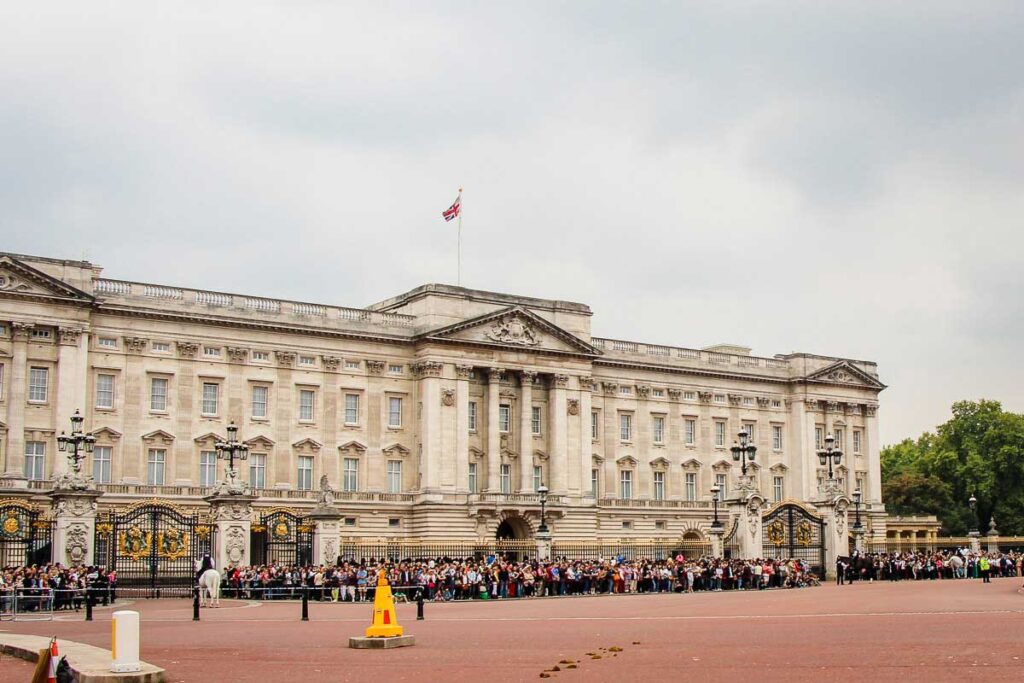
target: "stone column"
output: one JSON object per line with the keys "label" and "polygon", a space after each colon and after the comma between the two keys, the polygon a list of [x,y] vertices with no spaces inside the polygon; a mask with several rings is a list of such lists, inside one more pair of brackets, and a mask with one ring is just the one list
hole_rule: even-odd
{"label": "stone column", "polygon": [[536,545],[537,559],[542,561],[550,559],[552,548],[551,535],[549,530],[545,532],[537,532],[535,536]]}
{"label": "stone column", "polygon": [[752,492],[727,501],[726,508],[731,514],[727,514],[727,520],[737,516],[739,521],[735,536],[741,558],[748,559],[757,558],[763,556],[762,531],[762,511],[765,506],[765,500],[758,492]]}
{"label": "stone column", "polygon": [[987,539],[987,550],[989,553],[998,551],[999,532],[996,528],[996,522],[994,516],[991,517],[989,525],[989,530],[986,535]]}
{"label": "stone column", "polygon": [[816,499],[820,496],[817,483],[818,460],[816,452],[815,434],[816,424],[816,411],[818,407],[818,400],[806,400],[802,403],[794,402],[797,412],[802,415],[801,425],[803,436],[801,446],[800,465],[803,476],[802,490],[800,500],[809,500]]}
{"label": "stone column", "polygon": [[55,489],[48,494],[51,499],[54,512],[53,543],[52,560],[66,566],[95,564],[94,546],[97,506],[97,500],[103,493],[95,490],[77,490]]}
{"label": "stone column", "polygon": [[[86,364],[84,360],[85,354],[80,352],[80,344],[84,336],[81,329],[71,328],[59,328],[58,333],[59,340],[57,372],[55,392],[56,396],[54,417],[58,433],[69,428],[71,415],[79,408],[85,413],[88,406],[86,392]],[[54,463],[53,473],[54,479],[68,471],[67,458],[57,457]]]}
{"label": "stone column", "polygon": [[419,385],[419,396],[421,404],[419,429],[422,447],[420,457],[421,491],[425,493],[439,493],[442,440],[442,422],[441,418],[442,402],[440,386],[443,364],[435,361],[420,361],[413,366],[414,371],[420,376]]}
{"label": "stone column", "polygon": [[339,554],[340,525],[341,513],[333,508],[317,507],[309,516],[313,521],[315,525],[313,536],[312,563],[316,565],[325,564],[334,564]]}
{"label": "stone column", "polygon": [[521,392],[520,403],[521,407],[520,446],[519,462],[520,466],[520,494],[533,493],[532,472],[533,468],[532,427],[532,383],[538,373],[528,370],[524,370],[520,373],[521,381]]}
{"label": "stone column", "polygon": [[[144,338],[125,336],[123,340],[123,347],[126,351],[125,368],[123,375],[123,412],[125,425],[137,425],[141,423],[143,404],[143,385],[146,381],[141,354],[148,344],[149,340]],[[121,441],[122,455],[122,475],[125,480],[147,484],[147,463],[148,457],[147,446],[142,445],[137,438],[126,438]],[[168,443],[165,455],[164,476],[165,484],[173,484],[176,474],[177,453],[175,452],[176,444]],[[186,442],[189,448],[194,446],[190,438],[176,440]]]}
{"label": "stone column", "polygon": [[881,485],[880,452],[879,431],[877,415],[877,406],[867,405],[864,409],[865,435],[867,442],[865,451],[868,464],[867,478],[868,482],[868,490],[865,497],[869,503],[881,504]]}
{"label": "stone column", "polygon": [[27,481],[24,475],[24,457],[25,449],[24,426],[27,398],[27,343],[34,325],[30,323],[12,322],[13,343],[9,385],[7,392],[8,412],[6,460],[3,475],[5,488],[27,488]]}
{"label": "stone column", "polygon": [[491,493],[500,492],[500,432],[499,428],[500,378],[503,371],[499,368],[489,368],[487,435],[487,491]]}
{"label": "stone column", "polygon": [[550,410],[550,445],[549,466],[551,471],[549,477],[551,493],[556,496],[563,496],[567,494],[567,467],[568,463],[567,442],[567,404],[566,389],[569,379],[568,375],[556,374],[552,376],[552,384],[549,396]]}
{"label": "stone column", "polygon": [[469,379],[474,367],[468,365],[456,365],[456,423],[455,446],[455,491],[464,492],[468,490],[469,441]]}
{"label": "stone column", "polygon": [[231,566],[248,565],[252,562],[250,549],[252,504],[256,496],[246,494],[234,495],[219,493],[203,498],[211,507],[211,515],[214,520],[216,531],[214,546],[214,560],[218,569],[223,570]]}
{"label": "stone column", "polygon": [[822,579],[835,569],[837,557],[849,555],[847,528],[847,520],[849,501],[845,495],[840,494],[828,500],[815,504],[824,520],[825,562]]}
{"label": "stone column", "polygon": [[581,475],[580,487],[581,497],[588,497],[592,494],[591,481],[591,472],[593,468],[593,457],[591,428],[592,412],[592,377],[579,377],[580,393],[579,408],[580,422],[580,451]]}
{"label": "stone column", "polygon": [[713,557],[719,558],[723,557],[723,539],[725,531],[724,524],[722,527],[712,528],[709,533],[711,541],[711,552]]}

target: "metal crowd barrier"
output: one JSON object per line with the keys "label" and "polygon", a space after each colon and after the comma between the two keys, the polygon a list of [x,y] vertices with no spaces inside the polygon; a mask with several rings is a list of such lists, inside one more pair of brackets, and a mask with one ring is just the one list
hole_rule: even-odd
{"label": "metal crowd barrier", "polygon": [[17,621],[48,621],[53,619],[54,603],[55,599],[54,590],[49,588],[14,588],[0,592],[0,620]]}

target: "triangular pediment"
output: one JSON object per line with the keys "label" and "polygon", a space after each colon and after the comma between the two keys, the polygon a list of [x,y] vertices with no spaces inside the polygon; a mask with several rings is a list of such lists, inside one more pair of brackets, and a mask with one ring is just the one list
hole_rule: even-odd
{"label": "triangular pediment", "polygon": [[299,451],[309,451],[314,452],[319,451],[322,447],[321,443],[311,438],[305,438],[292,444],[292,448]]}
{"label": "triangular pediment", "polygon": [[16,259],[9,255],[0,255],[0,295],[54,298],[65,300],[69,299],[91,303],[95,299],[88,294]]}
{"label": "triangular pediment", "polygon": [[120,439],[122,437],[122,433],[115,430],[109,427],[104,426],[91,432],[92,436],[99,440],[103,439],[114,440]]}
{"label": "triangular pediment", "polygon": [[259,435],[245,441],[245,444],[252,450],[269,449],[273,447],[275,443],[274,441],[263,435]]}
{"label": "triangular pediment", "polygon": [[401,457],[406,457],[412,452],[400,443],[394,443],[382,448],[382,453],[388,456],[392,456],[397,455]]}
{"label": "triangular pediment", "polygon": [[844,385],[866,386],[877,389],[884,389],[885,385],[869,374],[848,361],[839,361],[809,375],[806,380],[810,382]]}
{"label": "triangular pediment", "polygon": [[595,356],[602,354],[598,349],[569,332],[553,324],[529,310],[520,306],[512,306],[431,331],[422,336],[424,340],[454,343],[458,342],[539,352],[548,352]]}
{"label": "triangular pediment", "polygon": [[161,429],[157,429],[144,435],[141,437],[143,441],[149,444],[158,444],[169,445],[175,440],[175,436]]}
{"label": "triangular pediment", "polygon": [[367,448],[365,444],[357,440],[351,440],[338,446],[339,451],[346,453],[362,454],[366,452]]}
{"label": "triangular pediment", "polygon": [[224,441],[223,437],[213,432],[210,432],[196,437],[192,440],[198,444],[207,444],[211,445],[220,441]]}
{"label": "triangular pediment", "polygon": [[698,469],[702,467],[702,463],[698,459],[694,458],[690,458],[681,463],[681,467],[688,469]]}

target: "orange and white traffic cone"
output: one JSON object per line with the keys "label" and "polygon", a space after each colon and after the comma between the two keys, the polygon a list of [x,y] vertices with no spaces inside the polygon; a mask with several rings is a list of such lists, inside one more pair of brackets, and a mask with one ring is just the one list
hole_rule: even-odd
{"label": "orange and white traffic cone", "polygon": [[50,646],[50,653],[49,672],[47,680],[47,683],[57,683],[56,673],[58,664],[59,656],[56,638],[52,638]]}

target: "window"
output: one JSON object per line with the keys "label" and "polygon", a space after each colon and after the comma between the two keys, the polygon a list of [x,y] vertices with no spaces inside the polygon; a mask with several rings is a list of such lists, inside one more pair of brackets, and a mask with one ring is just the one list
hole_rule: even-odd
{"label": "window", "polygon": [[30,335],[32,339],[50,339],[52,335],[51,329],[33,329]]}
{"label": "window", "polygon": [[304,389],[299,391],[299,421],[312,422],[314,418],[314,410],[315,394],[313,390],[308,390]]}
{"label": "window", "polygon": [[840,428],[836,428],[834,433],[835,441],[835,447],[841,451],[845,451],[845,433],[844,429]]}
{"label": "window", "polygon": [[685,425],[685,443],[688,445],[695,445],[696,419],[686,419],[684,423]]}
{"label": "window", "polygon": [[97,342],[97,346],[101,348],[110,349],[116,349],[117,347],[116,339],[107,337],[100,337]]}
{"label": "window", "polygon": [[249,459],[250,465],[250,487],[257,489],[262,489],[266,488],[266,454],[251,454]]}
{"label": "window", "polygon": [[620,441],[631,441],[632,433],[632,414],[620,414]]}
{"label": "window", "polygon": [[202,414],[212,416],[217,414],[218,408],[218,402],[219,384],[204,382],[203,384],[202,405]]}
{"label": "window", "polygon": [[782,406],[782,401],[779,399],[772,399],[771,402],[771,407],[774,408],[781,408]]}
{"label": "window", "polygon": [[260,351],[254,350],[252,353],[252,360],[256,362],[269,362],[269,353],[265,351]]}
{"label": "window", "polygon": [[727,475],[724,473],[715,473],[715,481],[716,485],[719,489],[718,496],[719,501],[721,502],[725,500],[727,491]]}
{"label": "window", "polygon": [[715,394],[713,397],[713,402],[722,404],[726,403],[726,396],[722,394]]}
{"label": "window", "polygon": [[743,400],[743,405],[748,406],[752,406],[754,405],[754,401],[753,397],[744,397]]}
{"label": "window", "polygon": [[44,479],[45,462],[45,442],[39,441],[27,441],[25,444],[25,453],[24,474],[27,479],[32,480],[40,480]]}
{"label": "window", "polygon": [[251,417],[260,419],[267,417],[269,388],[266,386],[253,386],[251,400]]}
{"label": "window", "polygon": [[860,430],[853,430],[853,452],[860,455],[862,446],[862,434]]}
{"label": "window", "polygon": [[31,367],[29,374],[28,401],[34,403],[45,403],[48,398],[48,368],[42,367]]}
{"label": "window", "polygon": [[167,342],[153,342],[152,347],[153,352],[160,353],[170,353],[170,344]]}
{"label": "window", "polygon": [[542,425],[541,420],[541,408],[538,406],[532,406],[531,411],[531,433],[534,435],[541,435],[541,429]]}
{"label": "window", "polygon": [[591,493],[594,498],[598,498],[599,480],[599,469],[593,468],[591,471]]}
{"label": "window", "polygon": [[511,466],[507,464],[500,464],[500,489],[501,493],[507,494],[511,492]]}
{"label": "window", "polygon": [[93,454],[93,478],[97,484],[107,484],[111,483],[112,448],[108,446],[95,446]]}
{"label": "window", "polygon": [[697,477],[696,473],[689,472],[685,474],[686,501],[695,501],[697,498],[697,483],[696,479]]}
{"label": "window", "polygon": [[653,389],[651,394],[655,397],[664,397],[664,390],[662,389]]}
{"label": "window", "polygon": [[619,387],[619,394],[622,395],[631,395],[632,393],[632,388],[624,385]]}
{"label": "window", "polygon": [[592,411],[591,418],[591,438],[595,441],[599,440],[599,413],[596,411]]}
{"label": "window", "polygon": [[2,364],[0,364],[0,400],[3,400],[3,388],[4,370],[5,366]]}
{"label": "window", "polygon": [[345,360],[345,368],[349,370],[356,370],[360,369],[360,362],[355,360]]}
{"label": "window", "polygon": [[751,442],[755,441],[756,435],[756,425],[753,423],[745,423],[742,428],[746,431]]}
{"label": "window", "polygon": [[152,377],[150,383],[150,411],[166,411],[167,407],[168,383],[168,378]]}
{"label": "window", "polygon": [[216,358],[221,356],[221,349],[218,347],[210,347],[204,346],[203,351],[204,357],[212,358]]}
{"label": "window", "polygon": [[543,482],[543,470],[542,466],[533,466],[533,491],[537,491],[540,487]]}
{"label": "window", "polygon": [[351,517],[348,517],[344,518],[344,526],[349,527],[355,527],[356,525],[356,518]]}
{"label": "window", "polygon": [[620,470],[620,498],[625,500],[632,499],[632,470]]}
{"label": "window", "polygon": [[774,450],[781,450],[783,447],[783,440],[782,425],[772,425],[772,445]]}
{"label": "window", "polygon": [[200,453],[199,476],[199,486],[213,486],[216,482],[216,451],[203,451]]}
{"label": "window", "polygon": [[468,428],[470,432],[477,432],[477,404],[474,400],[468,403]]}
{"label": "window", "polygon": [[[313,456],[298,456],[298,473],[297,488],[300,490],[312,490],[313,468]],[[344,481],[343,486],[344,489]]]}
{"label": "window", "polygon": [[501,404],[503,405],[499,405],[499,431],[502,433],[508,433],[510,430],[510,405]]}
{"label": "window", "polygon": [[653,473],[653,498],[658,501],[665,500],[665,473],[659,471]]}
{"label": "window", "polygon": [[683,396],[684,400],[694,401],[698,398],[695,391],[684,391]]}
{"label": "window", "polygon": [[470,463],[468,467],[468,477],[467,486],[470,493],[477,493],[477,467],[476,463]]}
{"label": "window", "polygon": [[315,357],[311,356],[299,356],[299,366],[305,366],[310,367],[316,365]]}
{"label": "window", "polygon": [[387,470],[388,488],[388,493],[400,493],[402,490],[402,461],[393,460],[388,462]]}
{"label": "window", "polygon": [[824,448],[824,429],[820,426],[815,426],[815,448],[819,450]]}
{"label": "window", "polygon": [[112,409],[114,406],[114,376],[107,374],[97,374],[96,391],[96,407],[102,409]]}
{"label": "window", "polygon": [[389,397],[388,402],[389,409],[388,414],[388,427],[395,428],[400,428],[402,425],[402,399],[398,397]]}
{"label": "window", "polygon": [[354,425],[358,424],[359,418],[359,394],[345,394],[345,424],[350,425]]}
{"label": "window", "polygon": [[[342,490],[348,492],[353,492],[358,490],[358,470],[359,460],[355,458],[345,458],[343,464],[343,473]],[[390,461],[389,463],[389,474],[390,472]]]}
{"label": "window", "polygon": [[653,439],[654,443],[659,444],[664,443],[664,428],[665,418],[661,416],[657,416],[653,418],[652,432],[653,430]]}
{"label": "window", "polygon": [[156,485],[160,486],[164,485],[165,468],[166,460],[166,449],[149,449],[148,453],[147,472],[147,483],[150,485]]}
{"label": "window", "polygon": [[856,488],[860,490],[862,495],[862,502],[866,495],[866,490],[865,483],[864,479],[862,475],[858,475],[855,480],[856,484]]}
{"label": "window", "polygon": [[622,521],[621,526],[621,528],[625,530],[632,529],[632,522],[630,521]]}
{"label": "window", "polygon": [[773,494],[774,502],[781,502],[784,498],[784,478],[781,476],[773,476]]}
{"label": "window", "polygon": [[400,518],[389,518],[388,523],[389,527],[393,528],[397,528],[401,526],[401,522]]}
{"label": "window", "polygon": [[726,423],[721,421],[715,421],[715,445],[719,447],[725,446],[725,439]]}
{"label": "window", "polygon": [[655,529],[658,530],[664,530],[668,527],[667,526],[666,522],[662,520],[659,520],[655,522]]}
{"label": "window", "polygon": [[393,374],[403,374],[403,365],[399,364],[388,364],[388,373]]}

